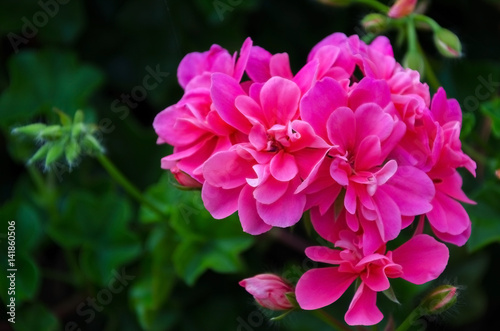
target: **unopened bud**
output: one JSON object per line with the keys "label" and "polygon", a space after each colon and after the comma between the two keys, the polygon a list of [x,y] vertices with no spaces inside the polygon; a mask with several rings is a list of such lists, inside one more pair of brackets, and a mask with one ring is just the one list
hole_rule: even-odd
{"label": "unopened bud", "polygon": [[75,163],[78,158],[80,154],[81,149],[79,145],[76,140],[72,139],[70,139],[70,140],[66,147],[65,148],[65,156],[66,160],[71,167],[74,163]]}
{"label": "unopened bud", "polygon": [[40,133],[39,137],[46,140],[56,140],[62,136],[62,127],[59,125],[51,125],[49,126],[48,126],[44,129],[40,131]]}
{"label": "unopened bud", "polygon": [[86,153],[91,154],[99,154],[104,153],[104,149],[100,143],[92,135],[88,134],[84,137],[82,144],[84,149]]}
{"label": "unopened bud", "polygon": [[500,178],[500,169],[499,169],[495,171],[495,174],[499,180]]}
{"label": "unopened bud", "polygon": [[352,0],[316,0],[319,2],[323,4],[332,6],[343,7],[347,6],[351,4]]}
{"label": "unopened bud", "polygon": [[435,289],[423,299],[420,305],[425,315],[438,314],[445,311],[455,304],[457,300],[457,287],[449,285],[442,285]]}
{"label": "unopened bud", "polygon": [[38,136],[42,130],[46,128],[47,127],[45,124],[41,123],[35,123],[16,128],[12,130],[12,134],[23,134],[34,138]]}
{"label": "unopened bud", "polygon": [[421,77],[423,76],[424,71],[425,67],[425,63],[423,58],[421,54],[415,51],[409,51],[405,56],[402,62],[403,66],[417,71],[419,72]]}
{"label": "unopened bud", "polygon": [[401,18],[407,16],[413,12],[415,8],[417,1],[418,0],[397,0],[393,6],[390,9],[387,15],[392,18]]}
{"label": "unopened bud", "polygon": [[239,282],[239,284],[246,289],[249,293],[253,295],[256,301],[263,307],[272,310],[288,310],[294,308],[294,307],[287,296],[287,293],[294,293],[293,287],[280,277],[273,274],[260,274],[250,278],[245,279]]}
{"label": "unopened bud", "polygon": [[179,184],[183,187],[186,188],[201,188],[202,184],[198,181],[193,178],[192,177],[175,166],[175,167],[171,168],[170,170]]}
{"label": "unopened bud", "polygon": [[46,143],[41,147],[40,147],[36,153],[27,161],[28,165],[30,165],[38,161],[45,159],[48,152],[51,146],[51,143]]}
{"label": "unopened bud", "polygon": [[366,31],[371,33],[378,34],[382,33],[387,27],[387,23],[388,18],[385,16],[381,14],[376,13],[372,13],[367,15],[362,19],[361,23],[364,28]]}
{"label": "unopened bud", "polygon": [[82,110],[77,110],[74,115],[73,124],[78,124],[83,123],[84,118],[84,114]]}
{"label": "unopened bud", "polygon": [[461,43],[458,37],[454,33],[447,29],[442,28],[434,32],[434,42],[438,50],[443,56],[453,58],[459,58],[462,54],[462,48]]}
{"label": "unopened bud", "polygon": [[47,169],[56,161],[63,155],[65,149],[66,139],[64,139],[52,144],[47,153],[45,161],[45,168]]}

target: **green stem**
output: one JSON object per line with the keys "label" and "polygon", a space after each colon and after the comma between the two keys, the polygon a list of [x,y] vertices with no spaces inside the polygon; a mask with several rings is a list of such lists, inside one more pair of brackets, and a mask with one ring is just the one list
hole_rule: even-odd
{"label": "green stem", "polygon": [[413,15],[410,15],[407,20],[407,27],[408,47],[408,51],[411,53],[416,53],[418,48],[417,45],[418,43],[416,31],[414,19]]}
{"label": "green stem", "polygon": [[434,20],[431,18],[425,15],[419,14],[414,14],[414,17],[416,21],[422,22],[430,26],[433,31],[437,31],[437,30],[441,29],[440,25]]}
{"label": "green stem", "polygon": [[375,0],[353,0],[353,3],[363,4],[373,8],[385,14],[389,11],[389,7]]}
{"label": "green stem", "polygon": [[403,322],[396,330],[397,331],[403,331],[408,330],[411,326],[415,325],[416,321],[423,316],[420,306],[413,310]]}
{"label": "green stem", "polygon": [[429,84],[430,87],[435,93],[441,85],[431,65],[421,47],[419,43],[417,42],[416,46],[423,59],[424,63],[425,79]]}
{"label": "green stem", "polygon": [[349,331],[353,331],[348,327],[346,326],[335,318],[322,309],[321,309],[310,311],[316,316],[327,324],[333,327],[337,330]]}
{"label": "green stem", "polygon": [[143,204],[149,208],[163,218],[169,218],[151,202],[144,198],[143,194],[120,172],[112,162],[103,154],[99,154],[97,157],[98,160],[105,169],[114,180],[123,187],[123,189],[139,202],[139,203]]}

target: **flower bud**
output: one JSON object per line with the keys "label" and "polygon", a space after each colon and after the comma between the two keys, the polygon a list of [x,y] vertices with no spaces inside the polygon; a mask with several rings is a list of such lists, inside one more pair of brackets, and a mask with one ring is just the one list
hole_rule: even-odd
{"label": "flower bud", "polygon": [[59,125],[50,125],[40,131],[40,138],[47,140],[56,140],[62,136],[63,132],[62,127]]}
{"label": "flower bud", "polygon": [[294,291],[291,285],[289,284],[279,276],[272,274],[260,274],[250,278],[245,279],[239,282],[239,284],[246,289],[249,293],[253,295],[256,301],[263,307],[272,310],[288,310],[293,308],[293,306],[286,294]]}
{"label": "flower bud", "polygon": [[96,154],[104,153],[104,149],[100,143],[98,142],[96,138],[89,134],[87,134],[83,139],[83,140],[82,144],[84,149],[87,154],[93,154],[98,153]]}
{"label": "flower bud", "polygon": [[438,50],[443,56],[453,58],[457,58],[461,56],[462,47],[459,39],[454,33],[446,29],[442,28],[434,32],[434,42]]}
{"label": "flower bud", "polygon": [[186,188],[201,188],[202,184],[175,166],[175,167],[171,168],[170,170],[179,184],[183,187]]}
{"label": "flower bud", "polygon": [[376,13],[372,13],[367,15],[362,19],[361,23],[364,28],[366,31],[371,33],[378,34],[382,33],[387,27],[387,17],[381,14]]}
{"label": "flower bud", "polygon": [[80,154],[81,150],[80,146],[76,140],[74,139],[70,139],[70,140],[66,147],[65,148],[65,156],[67,163],[71,166],[76,162]]}
{"label": "flower bud", "polygon": [[425,66],[424,60],[421,54],[417,52],[415,52],[409,51],[405,56],[402,62],[403,66],[417,71],[419,72],[421,77],[422,77],[424,72]]}
{"label": "flower bud", "polygon": [[46,125],[42,123],[35,123],[12,129],[12,134],[23,134],[34,138],[38,136],[42,130],[46,128]]}
{"label": "flower bud", "polygon": [[445,311],[455,304],[457,300],[457,287],[450,285],[442,285],[435,289],[422,300],[420,306],[423,310],[425,315],[438,314]]}
{"label": "flower bud", "polygon": [[495,171],[495,174],[499,180],[500,178],[500,169],[499,169]]}
{"label": "flower bud", "polygon": [[397,0],[393,6],[389,9],[388,16],[392,18],[401,18],[406,16],[410,14],[414,11],[417,1],[418,0]]}
{"label": "flower bud", "polygon": [[63,155],[64,151],[65,151],[66,139],[63,139],[59,141],[51,144],[51,146],[48,151],[46,156],[45,163],[45,168],[48,168]]}

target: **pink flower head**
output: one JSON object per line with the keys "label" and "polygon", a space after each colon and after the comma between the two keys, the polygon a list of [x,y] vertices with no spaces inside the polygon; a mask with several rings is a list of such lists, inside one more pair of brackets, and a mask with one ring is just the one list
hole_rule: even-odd
{"label": "pink flower head", "polygon": [[399,18],[404,17],[412,13],[413,12],[417,2],[417,0],[397,0],[393,6],[389,9],[388,16],[392,18]]}
{"label": "pink flower head", "polygon": [[441,274],[447,265],[449,254],[447,247],[428,235],[417,235],[393,251],[385,252],[385,245],[371,254],[365,255],[362,249],[363,243],[360,236],[350,231],[342,231],[339,239],[334,245],[342,250],[319,246],[306,248],[306,255],[314,261],[336,265],[332,267],[310,269],[299,280],[296,287],[296,297],[299,304],[302,309],[310,310],[322,308],[338,300],[356,279],[360,278],[360,284],[344,318],[349,325],[370,325],[377,324],[384,317],[376,305],[376,293],[390,288],[389,278],[402,278],[414,284],[422,284],[435,279]]}
{"label": "pink flower head", "polygon": [[345,189],[344,201],[347,223],[352,231],[358,231],[360,224],[364,221],[375,222],[376,226],[370,226],[371,231],[365,231],[365,242],[377,247],[382,243],[396,238],[403,226],[402,217],[419,215],[431,209],[430,202],[434,195],[434,188],[432,182],[426,174],[417,168],[408,166],[399,167],[397,161],[388,157],[405,133],[405,126],[395,114],[388,86],[384,81],[364,78],[347,93],[342,88],[336,81],[328,77],[320,81],[304,96],[301,106],[301,117],[310,122],[317,133],[332,146],[322,164],[316,167],[300,186],[298,192],[305,192],[313,203],[308,203],[308,207],[319,207],[321,212],[311,214],[318,216],[324,214],[333,204],[341,189]]}
{"label": "pink flower head", "polygon": [[291,285],[280,277],[274,274],[260,274],[253,277],[245,279],[238,283],[249,292],[262,307],[272,310],[288,310],[294,308],[286,296],[287,293],[293,293],[294,291]]}
{"label": "pink flower head", "polygon": [[[175,174],[182,174],[181,180],[190,182],[189,186],[201,186],[204,180],[201,167],[204,162],[213,154],[220,151],[229,149],[233,144],[247,140],[246,136],[230,125],[222,120],[218,114],[213,108],[210,92],[211,76],[214,72],[222,72],[233,76],[236,81],[240,81],[247,62],[252,41],[248,38],[243,45],[239,59],[236,62],[236,56],[231,57],[228,52],[217,45],[212,46],[211,50],[203,53],[190,53],[182,60],[178,70],[179,83],[185,90],[185,94],[178,103],[167,108],[158,114],[155,118],[153,126],[158,136],[158,143],[168,143],[174,147],[173,154],[163,158],[161,164],[163,169],[169,169]],[[197,181],[198,185],[191,181]]]}
{"label": "pink flower head", "polygon": [[306,199],[304,194],[295,194],[295,190],[301,182],[301,178],[307,177],[314,166],[323,159],[328,146],[321,138],[317,137],[309,124],[298,119],[298,107],[301,94],[300,88],[293,81],[276,76],[263,84],[256,83],[251,86],[247,95],[229,76],[220,74],[213,77],[212,91],[215,107],[224,120],[248,134],[249,142],[236,145],[228,151],[214,154],[205,164],[203,168],[206,181],[203,187],[202,196],[206,208],[216,218],[226,217],[238,210],[241,223],[245,232],[259,234],[269,230],[271,226],[288,227],[298,222],[303,213]]}

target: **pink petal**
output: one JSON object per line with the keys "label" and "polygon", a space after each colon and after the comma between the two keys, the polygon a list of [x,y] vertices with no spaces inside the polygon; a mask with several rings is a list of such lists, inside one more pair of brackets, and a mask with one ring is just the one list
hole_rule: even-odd
{"label": "pink petal", "polygon": [[333,249],[325,246],[312,246],[306,248],[305,252],[306,256],[312,260],[317,262],[321,262],[336,265],[334,264],[339,264],[345,261],[345,260],[341,258],[340,253],[341,251],[337,249]]}
{"label": "pink petal", "polygon": [[293,74],[290,68],[289,58],[287,53],[279,53],[281,54],[276,54],[271,57],[270,62],[270,70],[271,76],[277,76],[289,79],[293,79]]}
{"label": "pink petal", "polygon": [[268,51],[258,46],[253,46],[251,49],[250,56],[247,63],[246,71],[251,80],[255,82],[265,82],[271,77],[269,64],[272,56]]}
{"label": "pink petal", "polygon": [[433,209],[426,214],[433,228],[442,233],[447,233],[451,235],[457,235],[463,233],[470,225],[470,220],[468,214],[460,203],[443,193],[438,191],[432,203]]}
{"label": "pink petal", "polygon": [[287,190],[290,183],[286,182],[280,181],[272,177],[268,177],[266,181],[255,188],[253,195],[256,200],[261,203],[266,204],[270,204],[275,202],[282,197]]}
{"label": "pink petal", "polygon": [[272,176],[278,180],[284,182],[292,180],[298,174],[298,168],[294,156],[285,152],[282,150],[273,157],[270,163],[270,171]]}
{"label": "pink petal", "polygon": [[327,267],[329,268],[312,269],[307,271],[298,281],[295,292],[297,301],[302,309],[309,310],[315,310],[329,305],[339,299],[342,295],[357,277],[356,274],[340,272],[338,271],[338,267]]}
{"label": "pink petal", "polygon": [[243,44],[240,53],[238,60],[236,63],[233,76],[237,81],[241,81],[243,75],[249,59],[253,43],[250,37],[248,37]]}
{"label": "pink petal", "polygon": [[300,90],[294,82],[280,77],[273,77],[265,83],[260,92],[260,100],[262,108],[267,119],[267,123],[269,128],[276,124],[287,124],[297,116],[298,104],[301,94]]}
{"label": "pink petal", "polygon": [[352,325],[374,325],[379,323],[383,319],[383,315],[380,311],[376,305],[376,300],[377,292],[370,289],[362,282],[357,290],[346,314],[345,315],[345,320],[347,324]]}
{"label": "pink petal", "polygon": [[375,103],[383,108],[391,101],[391,96],[389,87],[386,81],[382,80],[376,80],[371,78],[365,77],[359,83],[351,93],[349,97],[349,107],[354,110],[363,105],[369,103]]}
{"label": "pink petal", "polygon": [[258,213],[267,224],[279,227],[288,227],[293,225],[299,221],[303,214],[306,201],[305,194],[294,194],[294,192],[298,186],[299,179],[289,182],[289,186],[286,192],[276,202],[269,204],[257,203],[257,209]]}
{"label": "pink petal", "polygon": [[238,197],[242,188],[240,187],[228,190],[217,187],[205,182],[202,188],[202,192],[201,196],[204,203],[205,208],[209,211],[212,216],[217,219],[222,219],[227,217],[234,213],[238,208]]}
{"label": "pink petal", "polygon": [[311,208],[310,213],[311,221],[315,230],[320,236],[328,241],[333,243],[340,239],[339,234],[340,231],[346,228],[345,217],[340,216],[339,218],[335,219],[334,211],[333,206],[323,214],[321,214],[318,208]]}
{"label": "pink petal", "polygon": [[328,119],[327,124],[328,137],[333,145],[339,145],[341,149],[345,152],[353,149],[356,139],[357,125],[354,113],[350,108],[344,107],[339,107],[336,111],[332,113]]}
{"label": "pink petal", "polygon": [[403,275],[400,277],[408,281],[419,285],[435,279],[443,272],[448,262],[449,252],[447,247],[430,236],[423,234],[414,237],[393,251],[393,261],[402,266]]}
{"label": "pink petal", "polygon": [[387,183],[379,188],[384,190],[387,194],[391,196],[397,204],[400,210],[402,215],[409,216],[413,216],[426,213],[432,209],[432,205],[430,203],[435,194],[435,189],[431,179],[422,171],[412,166],[399,166],[395,175],[391,177]]}
{"label": "pink petal", "polygon": [[391,197],[382,190],[378,189],[374,195],[373,200],[376,205],[376,209],[378,217],[376,221],[383,241],[387,242],[396,238],[399,234],[401,230],[401,216],[400,211],[398,206]]}
{"label": "pink petal", "polygon": [[256,206],[256,202],[253,196],[253,189],[247,185],[242,188],[237,204],[238,208],[238,215],[244,232],[254,235],[258,235],[268,231],[273,227],[265,223],[264,223],[262,219],[257,212]]}
{"label": "pink petal", "polygon": [[215,186],[227,189],[231,189],[242,185],[246,183],[246,178],[254,177],[255,173],[252,167],[253,163],[246,160],[240,157],[235,150],[231,151],[227,151],[216,153],[205,162],[203,166],[203,171],[206,181]]}
{"label": "pink petal", "polygon": [[301,101],[300,112],[302,120],[308,122],[313,128],[316,134],[325,139],[328,138],[325,125],[330,115],[338,108],[347,105],[347,94],[337,81],[330,78],[324,78],[324,79],[316,83],[313,88],[304,95]]}
{"label": "pink petal", "polygon": [[383,160],[381,158],[381,151],[380,138],[374,135],[370,135],[363,139],[359,145],[356,153],[355,162],[354,166],[356,170],[368,170],[381,164]]}
{"label": "pink petal", "polygon": [[393,130],[395,123],[391,115],[385,113],[379,105],[372,103],[368,103],[363,105],[362,105],[355,111],[356,125],[357,132],[356,133],[356,141],[361,142],[366,136],[375,135],[382,141],[389,137]]}
{"label": "pink petal", "polygon": [[227,75],[218,73],[214,73],[212,76],[212,80],[211,95],[213,100],[213,104],[221,117],[225,122],[244,133],[248,134],[251,128],[251,124],[247,119],[235,106],[235,99],[240,95],[245,95],[245,93],[241,87],[235,79]]}
{"label": "pink petal", "polygon": [[469,225],[462,233],[458,234],[441,233],[431,226],[432,229],[437,238],[445,242],[453,244],[458,246],[462,246],[467,242],[470,237],[471,233],[471,225],[469,222]]}

